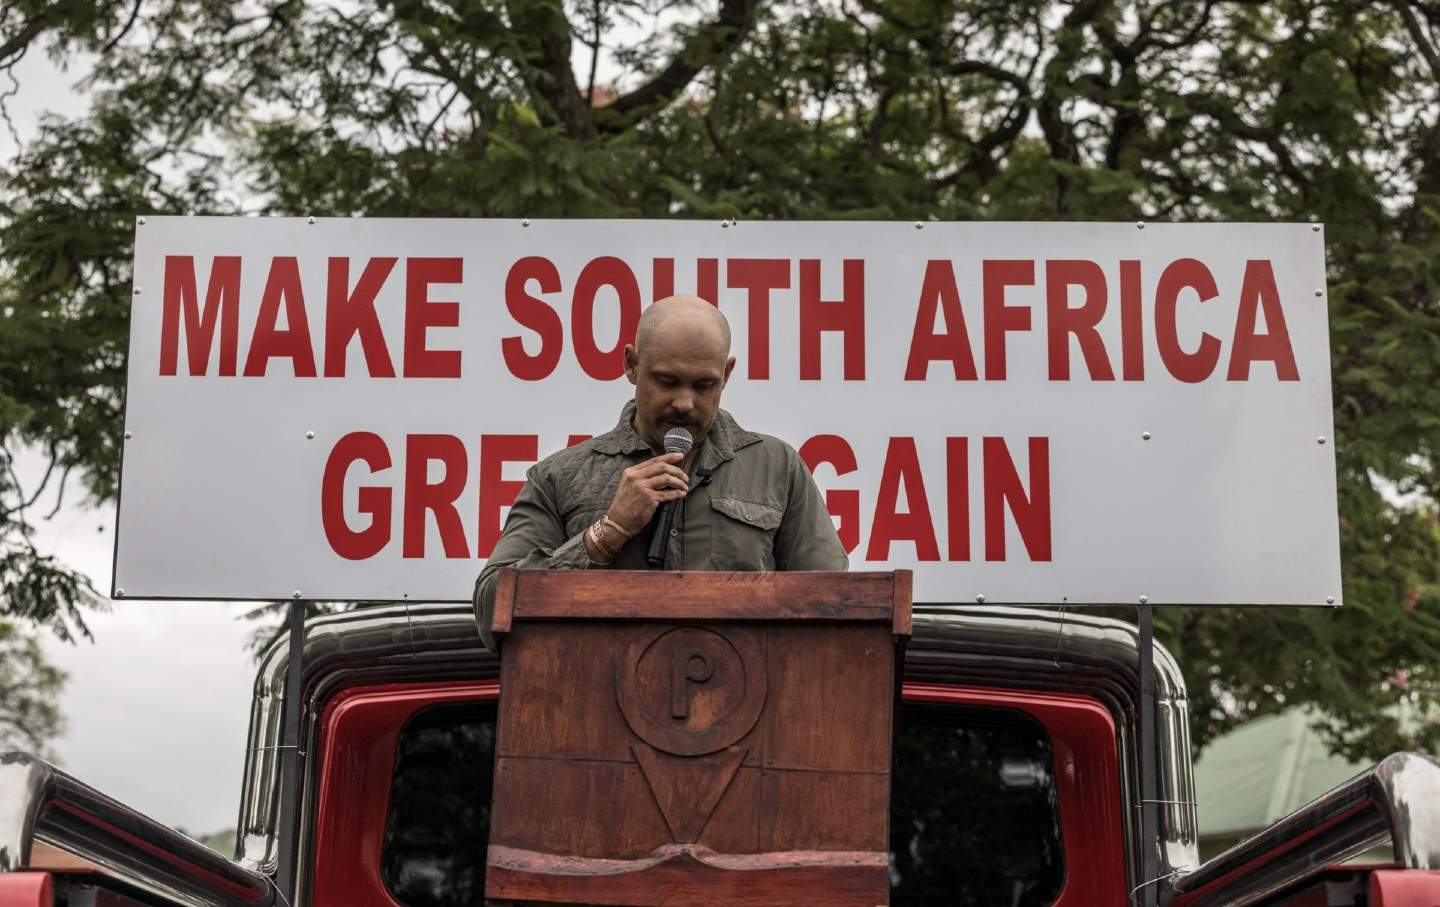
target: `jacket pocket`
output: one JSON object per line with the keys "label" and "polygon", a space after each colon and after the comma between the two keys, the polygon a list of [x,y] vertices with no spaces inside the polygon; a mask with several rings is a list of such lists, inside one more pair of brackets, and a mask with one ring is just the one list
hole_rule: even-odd
{"label": "jacket pocket", "polygon": [[726,496],[711,496],[710,501],[714,514],[711,533],[712,551],[712,565],[720,570],[755,571],[773,570],[775,566],[774,549],[774,536],[783,518],[783,510],[773,505]]}

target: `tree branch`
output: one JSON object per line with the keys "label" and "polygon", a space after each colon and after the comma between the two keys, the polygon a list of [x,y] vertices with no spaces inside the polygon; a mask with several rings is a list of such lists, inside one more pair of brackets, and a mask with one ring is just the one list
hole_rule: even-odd
{"label": "tree branch", "polygon": [[118,44],[132,28],[137,20],[142,4],[142,0],[134,0],[127,20],[124,24],[106,43],[100,51],[102,57],[115,48]]}
{"label": "tree branch", "polygon": [[601,131],[612,133],[622,132],[642,117],[666,106],[678,96],[701,71],[727,56],[751,31],[760,0],[722,0],[719,16],[690,37],[668,65],[646,83],[597,111],[597,118]]}
{"label": "tree branch", "polygon": [[[1062,105],[1075,91],[1069,74],[1084,53],[1083,28],[1100,14],[1107,0],[1083,0],[1076,4],[1065,18],[1054,39],[1055,53],[1044,68],[1043,81],[1045,88],[1036,102],[1037,120],[1053,161],[1077,165],[1080,161],[1080,148],[1072,125],[1065,122]],[[1056,169],[1055,214],[1066,214],[1069,178],[1063,171]]]}
{"label": "tree branch", "polygon": [[28,22],[20,31],[0,45],[0,63],[5,63],[13,56],[27,48],[31,42],[41,34],[50,23],[42,16],[38,16]]}
{"label": "tree branch", "polygon": [[521,51],[515,60],[520,65],[526,85],[541,104],[536,107],[542,121],[562,124],[568,137],[584,141],[594,137],[595,127],[590,105],[581,95],[571,63],[572,31],[561,0],[507,0],[511,31],[517,37]]}
{"label": "tree branch", "polygon": [[1402,21],[1427,63],[1436,80],[1440,82],[1440,55],[1424,33],[1409,4],[1406,0],[1394,0],[1393,4],[1396,8]]}
{"label": "tree branch", "polygon": [[602,26],[603,20],[601,0],[594,0],[593,7],[593,22],[592,39],[588,44],[592,53],[587,82],[586,98],[592,108],[595,103],[595,98],[594,94],[598,67],[598,59],[602,43]]}

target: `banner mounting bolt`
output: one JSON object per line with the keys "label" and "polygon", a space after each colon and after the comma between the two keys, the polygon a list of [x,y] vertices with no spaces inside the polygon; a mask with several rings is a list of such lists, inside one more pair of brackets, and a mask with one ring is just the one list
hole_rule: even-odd
{"label": "banner mounting bolt", "polygon": [[924,227],[924,223],[921,221],[916,221],[914,224],[914,228],[917,230],[922,230]]}
{"label": "banner mounting bolt", "polygon": [[722,219],[720,226],[723,228],[728,228],[730,225],[728,219]]}
{"label": "banner mounting bolt", "polygon": [[307,440],[313,440],[315,436],[315,431],[306,431],[305,436]]}
{"label": "banner mounting bolt", "polygon": [[1335,602],[1335,596],[1327,596],[1325,600],[1326,604],[1333,605]]}
{"label": "banner mounting bolt", "polygon": [[1144,230],[1146,225],[1144,221],[1138,221],[1136,224],[1137,229]]}
{"label": "banner mounting bolt", "polygon": [[1143,440],[1147,441],[1151,439],[1151,433],[1148,431],[1143,431],[1141,436]]}
{"label": "banner mounting bolt", "polygon": [[142,289],[138,286],[133,288],[133,295],[137,296],[141,295]]}
{"label": "banner mounting bolt", "polygon": [[139,217],[137,220],[137,224],[141,226],[145,225],[147,221],[145,217]]}
{"label": "banner mounting bolt", "polygon": [[294,590],[292,593],[292,599],[297,600],[301,598],[301,590]]}
{"label": "banner mounting bolt", "polygon": [[311,225],[316,224],[316,218],[312,215],[307,217],[307,223]]}
{"label": "banner mounting bolt", "polygon": [[986,599],[984,594],[978,594],[974,597],[977,603],[984,603]]}
{"label": "banner mounting bolt", "polygon": [[1312,225],[1312,232],[1321,232],[1321,225],[1317,223]]}
{"label": "banner mounting bolt", "polygon": [[1322,435],[1316,437],[1317,444],[1324,445],[1326,442],[1326,437]]}
{"label": "banner mounting bolt", "polygon": [[1317,298],[1323,296],[1323,290],[1319,288],[1314,289],[1314,294]]}
{"label": "banner mounting bolt", "polygon": [[123,598],[125,594],[124,588],[116,588],[114,598]]}
{"label": "banner mounting bolt", "polygon": [[1149,600],[1147,595],[1141,594],[1138,598],[1138,603],[1142,605],[1148,604]]}
{"label": "banner mounting bolt", "polygon": [[127,430],[123,432],[123,436],[126,440],[133,438],[133,431]]}
{"label": "banner mounting bolt", "polygon": [[526,227],[530,226],[530,221],[527,217],[521,220],[521,227]]}

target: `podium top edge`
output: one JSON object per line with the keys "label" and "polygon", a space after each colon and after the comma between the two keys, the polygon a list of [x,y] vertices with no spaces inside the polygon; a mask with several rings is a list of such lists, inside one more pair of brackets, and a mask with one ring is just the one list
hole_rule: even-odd
{"label": "podium top edge", "polygon": [[677,620],[882,622],[892,624],[897,636],[910,634],[911,572],[841,572],[569,571],[508,569],[502,572],[501,587],[510,595],[509,620]]}

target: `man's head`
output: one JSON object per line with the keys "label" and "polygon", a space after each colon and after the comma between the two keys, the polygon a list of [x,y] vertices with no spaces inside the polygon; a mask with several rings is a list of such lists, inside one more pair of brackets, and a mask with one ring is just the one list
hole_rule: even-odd
{"label": "man's head", "polygon": [[635,343],[624,348],[626,375],[635,387],[636,414],[634,428],[655,450],[661,450],[665,433],[676,426],[689,429],[697,444],[706,435],[718,411],[722,390],[736,362],[730,354],[730,330],[726,319],[715,306],[696,296],[676,295],[655,302],[640,316]]}

